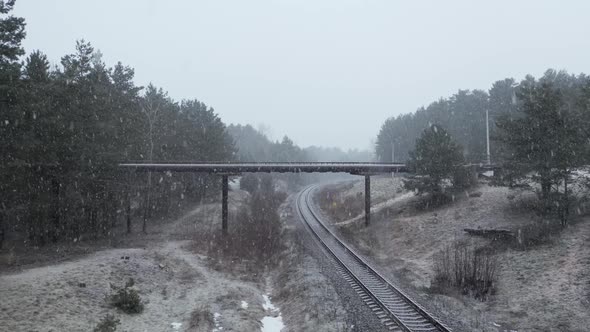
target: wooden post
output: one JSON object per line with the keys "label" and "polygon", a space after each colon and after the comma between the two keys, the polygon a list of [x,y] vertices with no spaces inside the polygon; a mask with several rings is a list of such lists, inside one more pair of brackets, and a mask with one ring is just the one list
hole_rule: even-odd
{"label": "wooden post", "polygon": [[228,175],[223,173],[222,178],[222,233],[223,235],[227,235],[228,227]]}
{"label": "wooden post", "polygon": [[365,226],[369,226],[370,220],[370,213],[371,201],[370,180],[370,175],[365,175]]}

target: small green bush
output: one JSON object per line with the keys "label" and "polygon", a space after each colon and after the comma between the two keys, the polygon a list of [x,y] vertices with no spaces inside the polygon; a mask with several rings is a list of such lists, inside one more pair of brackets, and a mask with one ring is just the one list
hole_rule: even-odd
{"label": "small green bush", "polygon": [[133,279],[134,278],[130,278],[123,288],[119,288],[111,284],[111,288],[115,291],[110,297],[110,301],[112,305],[120,309],[125,313],[132,314],[140,313],[144,310],[144,305],[137,290],[133,288],[135,283]]}
{"label": "small green bush", "polygon": [[118,325],[120,325],[120,320],[116,318],[112,315],[110,314],[106,314],[108,315],[105,315],[94,329],[93,332],[115,332],[117,328]]}

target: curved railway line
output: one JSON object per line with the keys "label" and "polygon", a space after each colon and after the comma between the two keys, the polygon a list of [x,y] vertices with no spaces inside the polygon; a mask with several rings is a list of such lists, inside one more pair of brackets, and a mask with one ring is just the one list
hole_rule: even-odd
{"label": "curved railway line", "polygon": [[325,226],[311,206],[311,199],[312,191],[318,186],[310,186],[301,192],[296,199],[296,207],[302,221],[306,227],[314,236],[326,253],[334,259],[335,265],[344,278],[359,295],[363,301],[377,316],[386,328],[393,331],[420,332],[450,332],[451,330],[395,286],[373,268],[369,264]]}

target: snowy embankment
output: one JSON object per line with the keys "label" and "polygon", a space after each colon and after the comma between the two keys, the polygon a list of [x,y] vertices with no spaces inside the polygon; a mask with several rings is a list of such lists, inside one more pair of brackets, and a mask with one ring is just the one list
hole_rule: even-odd
{"label": "snowy embankment", "polygon": [[[455,197],[454,201],[437,208],[417,209],[417,198],[400,188],[399,179],[373,178],[372,197],[377,204],[373,207],[371,225],[365,228],[360,218],[340,223],[335,227],[349,243],[372,260],[386,276],[402,285],[408,292],[413,293],[430,310],[456,324],[456,330],[477,331],[586,331],[590,323],[590,257],[590,218],[577,211],[568,227],[551,235],[547,241],[525,248],[518,248],[507,242],[493,242],[489,239],[468,236],[463,229],[506,229],[518,234],[519,230],[536,229],[551,222],[532,212],[527,206],[534,198],[534,193],[489,186],[484,183]],[[500,263],[497,272],[496,292],[488,301],[483,302],[458,294],[447,294],[429,293],[433,276],[434,256],[444,247],[456,240],[468,241],[480,246],[490,246],[497,249],[497,256]],[[341,194],[355,197],[364,190],[362,183],[349,187]]]}
{"label": "snowy embankment", "polygon": [[[105,315],[110,314],[121,321],[118,331],[194,331],[198,332],[225,331],[270,331],[274,332],[317,331],[336,332],[346,330],[346,313],[332,285],[322,274],[316,261],[303,252],[295,240],[294,224],[299,224],[297,220],[283,224],[285,231],[283,239],[286,247],[281,256],[281,266],[265,272],[268,277],[264,284],[259,275],[247,267],[248,262],[234,261],[231,265],[218,261],[205,249],[212,244],[209,239],[218,232],[220,209],[218,202],[201,206],[174,221],[150,223],[148,236],[137,234],[122,237],[115,242],[132,248],[112,248],[85,242],[86,253],[64,262],[60,257],[34,265],[23,265],[17,270],[0,272],[0,331],[92,331]],[[122,286],[130,278],[134,278],[141,299],[145,301],[145,308],[142,314],[127,315],[109,305],[104,297],[112,293],[110,285]],[[243,191],[230,191],[232,219],[237,213],[237,207],[248,197]],[[285,204],[280,217],[294,219],[290,204]]]}
{"label": "snowy embankment", "polygon": [[[233,274],[211,268],[211,258],[194,252],[192,240],[179,240],[193,237],[196,232],[204,233],[218,224],[217,214],[210,211],[209,207],[218,210],[218,204],[214,204],[205,209],[199,208],[174,221],[150,226],[151,234],[143,240],[138,236],[132,241],[138,248],[105,249],[100,247],[97,251],[67,262],[45,262],[42,266],[26,268],[7,274],[0,274],[0,331],[92,331],[105,315],[110,314],[121,321],[118,331],[210,331],[214,328],[239,331],[253,331],[259,329],[261,317],[266,314],[260,306],[243,306],[241,302],[261,303],[260,294],[264,292],[257,283],[243,280]],[[128,315],[110,306],[105,298],[112,294],[111,284],[120,287],[132,277],[145,307],[141,314]]]}

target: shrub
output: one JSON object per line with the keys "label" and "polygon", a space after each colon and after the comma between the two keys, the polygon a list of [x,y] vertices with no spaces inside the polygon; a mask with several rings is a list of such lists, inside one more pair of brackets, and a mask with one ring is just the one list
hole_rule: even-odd
{"label": "shrub", "polygon": [[106,314],[108,315],[105,315],[94,329],[93,332],[115,332],[117,328],[117,327],[120,323],[120,320],[116,318],[112,315],[110,314]]}
{"label": "shrub", "polygon": [[431,179],[427,176],[409,176],[403,180],[403,186],[405,190],[413,191],[416,195],[421,196],[420,199],[416,201],[416,208],[423,210],[438,207],[453,201],[453,196],[451,191],[448,191],[446,185],[441,185],[439,189],[435,190],[428,189],[431,185]]}
{"label": "shrub", "polygon": [[111,284],[111,288],[115,291],[110,297],[110,301],[112,305],[120,309],[124,312],[130,314],[140,313],[144,310],[144,305],[137,290],[133,287],[135,283],[131,277],[123,288],[119,288]]}
{"label": "shrub", "polygon": [[452,182],[453,188],[458,189],[465,189],[471,187],[477,183],[477,174],[476,170],[474,166],[470,167],[464,167],[458,166],[453,169]]}
{"label": "shrub", "polygon": [[239,240],[233,240],[237,243],[241,243],[240,247],[246,249],[257,258],[268,259],[273,253],[277,252],[280,244],[280,238],[281,230],[280,217],[278,213],[278,202],[271,198],[267,198],[265,194],[257,192],[251,198],[248,204],[239,211],[238,218],[241,224],[239,227]]}
{"label": "shrub", "polygon": [[281,243],[281,231],[282,231],[278,209],[286,197],[285,193],[275,191],[271,176],[263,177],[262,178],[259,188],[254,191],[244,206],[241,206],[237,214],[237,218],[239,222],[236,226],[236,231],[231,233],[226,236],[218,238],[215,247],[222,247],[225,254],[230,256],[250,259],[255,260],[267,261],[280,249]]}
{"label": "shrub", "polygon": [[495,255],[489,250],[462,243],[456,242],[445,247],[444,249],[434,256],[434,277],[432,283],[436,288],[443,290],[449,288],[453,288],[465,295],[469,295],[482,300],[493,294],[497,267],[497,261]]}
{"label": "shrub", "polygon": [[207,329],[208,330],[214,326],[214,316],[211,312],[209,308],[203,306],[196,309],[192,311],[189,326],[192,332],[192,330],[199,328],[203,330]]}
{"label": "shrub", "polygon": [[364,212],[364,197],[361,192],[354,196],[347,196],[343,197],[338,193],[338,189],[330,188],[323,188],[318,197],[321,208],[325,211],[336,221],[344,221],[355,217]]}
{"label": "shrub", "polygon": [[259,188],[260,181],[258,176],[256,174],[252,173],[245,173],[240,179],[240,189],[253,193],[255,191]]}
{"label": "shrub", "polygon": [[516,232],[513,245],[517,248],[525,250],[536,246],[552,242],[554,238],[558,236],[563,228],[558,222],[543,221],[541,222],[528,225],[518,229]]}

